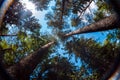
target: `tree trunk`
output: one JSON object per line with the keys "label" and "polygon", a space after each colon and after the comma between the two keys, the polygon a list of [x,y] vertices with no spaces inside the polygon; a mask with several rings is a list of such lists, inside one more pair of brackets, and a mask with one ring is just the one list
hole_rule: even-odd
{"label": "tree trunk", "polygon": [[34,70],[38,63],[40,63],[40,62],[44,56],[46,56],[48,54],[48,50],[51,45],[55,43],[53,42],[55,41],[51,42],[45,45],[44,46],[33,53],[30,54],[21,60],[20,61],[20,62],[14,65],[7,69],[8,72],[14,79],[19,80],[29,80],[29,77],[33,70]]}
{"label": "tree trunk", "polygon": [[100,31],[111,30],[109,29],[119,28],[120,26],[120,17],[119,19],[118,15],[114,14],[101,20],[97,22],[96,22],[84,27],[74,31],[66,34],[64,36],[66,37],[77,34],[87,33]]}

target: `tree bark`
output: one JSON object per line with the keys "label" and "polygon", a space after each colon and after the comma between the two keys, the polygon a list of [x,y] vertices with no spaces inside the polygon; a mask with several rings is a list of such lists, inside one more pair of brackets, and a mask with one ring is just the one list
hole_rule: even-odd
{"label": "tree bark", "polygon": [[20,62],[14,65],[7,69],[8,72],[14,79],[19,80],[29,80],[29,77],[33,70],[34,70],[38,63],[40,63],[40,62],[44,56],[45,57],[48,53],[48,50],[51,45],[54,44],[54,41],[51,42],[43,46],[41,46],[43,47],[39,49],[33,53],[30,54],[21,60],[20,61]]}
{"label": "tree bark", "polygon": [[112,15],[101,20],[97,22],[95,22],[89,25],[74,31],[66,34],[63,36],[66,37],[77,34],[87,33],[100,31],[111,30],[109,29],[119,28],[120,26],[120,19],[117,14],[112,14]]}

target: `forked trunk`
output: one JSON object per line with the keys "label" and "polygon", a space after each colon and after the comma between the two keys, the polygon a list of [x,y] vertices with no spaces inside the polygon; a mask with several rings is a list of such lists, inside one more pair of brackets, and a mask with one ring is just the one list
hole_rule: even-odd
{"label": "forked trunk", "polygon": [[28,80],[30,75],[37,65],[39,62],[40,64],[40,62],[44,56],[46,56],[48,54],[48,50],[53,43],[54,45],[54,41],[52,42],[51,42],[45,45],[44,46],[33,53],[30,54],[21,60],[20,61],[20,62],[14,65],[7,69],[8,72],[14,79],[19,80]]}

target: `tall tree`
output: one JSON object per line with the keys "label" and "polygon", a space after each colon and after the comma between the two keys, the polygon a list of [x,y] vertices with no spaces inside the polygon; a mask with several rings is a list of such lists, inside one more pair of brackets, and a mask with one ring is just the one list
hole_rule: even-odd
{"label": "tall tree", "polygon": [[[33,17],[31,12],[28,10],[24,9],[23,5],[19,2],[20,1],[15,0],[8,10],[3,20],[2,26],[0,29],[0,33],[3,33],[0,35],[4,35],[5,30],[8,31],[6,25],[14,25],[19,29],[17,33],[17,40],[14,41],[14,44],[11,45],[8,41],[10,39],[4,40],[3,37],[0,39],[3,39],[0,44],[1,51],[2,50],[12,47],[12,50],[6,52],[4,56],[5,60],[9,62],[9,61],[13,61],[14,63],[17,59],[17,63],[8,68],[7,69],[10,75],[16,79],[18,79],[23,80],[23,79],[27,80],[32,72],[35,68],[38,63],[42,61],[41,57],[47,56],[47,53],[49,53],[49,47],[55,42],[51,42],[47,44],[48,40],[48,39],[43,40],[43,39],[39,32],[41,27],[37,20]],[[98,74],[97,75],[99,78],[96,79],[100,79],[101,76],[107,68],[109,68],[110,67],[106,65],[109,65],[117,55],[119,53],[118,49],[119,47],[118,46],[112,47],[117,44],[119,43],[111,43],[108,38],[108,40],[106,40],[104,45],[99,45],[101,44],[94,41],[94,40],[90,39],[84,40],[86,39],[80,39],[82,40],[77,39],[77,40],[69,42],[70,40],[66,41],[68,50],[73,52],[83,60],[86,64],[87,65],[93,69],[95,69]],[[46,15],[48,20],[48,26],[52,26],[57,28],[57,30],[60,30],[64,32],[67,27],[71,25],[76,26],[78,26],[80,23],[82,15],[84,15],[85,11],[89,8],[93,0],[55,0],[55,6],[51,9],[53,9],[53,13],[51,14],[49,13]],[[119,9],[119,5],[116,1],[110,0],[113,7],[118,14],[114,14],[90,25],[84,27],[68,34],[64,35],[64,37],[70,36],[76,34],[99,31],[117,28],[119,28],[120,24],[119,12],[118,7]],[[86,72],[84,68],[80,70],[82,71],[79,76],[79,71],[75,74],[71,74],[66,76],[66,71],[64,76],[63,73],[66,69],[67,70],[71,72],[71,68],[67,68],[63,66],[71,66],[66,60],[65,63],[60,64],[62,63],[56,65],[56,61],[52,66],[55,65],[52,69],[50,64],[48,64],[47,69],[48,73],[43,73],[46,71],[41,72],[42,75],[46,75],[51,79],[58,79],[55,77],[52,78],[48,76],[52,76],[56,75],[59,76],[59,79],[71,79],[71,76],[73,80],[78,79],[92,79],[87,76],[87,75],[83,74]],[[30,0],[32,1],[37,5],[36,7],[37,9],[42,11],[47,9],[48,5],[51,0]],[[14,61],[14,54],[15,50],[17,54],[19,54],[17,58]],[[60,71],[62,72],[60,73],[56,72],[56,68]],[[91,77],[96,77],[95,73],[90,76]],[[71,17],[71,23],[70,25],[69,21]],[[41,48],[42,44],[43,46],[45,43],[46,45]],[[24,55],[25,56],[23,59],[21,59]],[[20,15],[24,13],[24,15],[20,16]],[[22,54],[21,58],[21,53],[24,53],[26,54]],[[34,52],[30,54],[29,53],[29,52]],[[74,18],[73,20],[74,16],[75,14],[75,20]],[[48,66],[50,66],[49,68],[48,70]],[[74,73],[74,69],[73,71],[72,73]],[[35,49],[40,48],[37,50]],[[46,69],[46,66],[42,66],[45,67]],[[10,51],[14,50],[13,51],[13,52]],[[102,1],[104,0],[99,0]],[[104,62],[106,63],[101,63]],[[49,74],[52,73],[54,74]],[[78,76],[75,75],[77,74]]]}
{"label": "tall tree", "polygon": [[92,68],[93,72],[95,71],[98,75],[97,76],[98,78],[96,79],[100,80],[105,73],[110,69],[111,69],[111,65],[115,62],[114,61],[119,54],[119,44],[117,43],[112,42],[108,39],[105,40],[104,44],[99,43],[92,39],[86,39],[81,37],[80,39],[75,39],[68,42],[67,41],[66,47],[69,51],[71,53],[75,53],[76,56],[82,58],[80,59],[84,61],[82,62],[88,63],[86,64],[90,67],[88,68]]}
{"label": "tall tree", "polygon": [[117,28],[119,28],[120,24],[118,23],[120,22],[119,11],[120,5],[119,7],[120,2],[118,0],[112,1],[114,0],[108,0],[108,3],[111,3],[108,5],[112,5],[114,10],[117,14],[114,14],[97,22],[93,23],[92,24],[79,29],[64,35],[67,36],[65,37],[77,34],[85,33],[94,32],[107,30]]}
{"label": "tall tree", "polygon": [[12,66],[7,69],[8,72],[14,79],[19,80],[28,80],[30,75],[37,65],[42,59],[42,58],[48,54],[48,51],[51,45],[54,44],[54,41],[51,42],[43,46],[34,52],[30,54],[24,58],[22,59],[16,64]]}
{"label": "tall tree", "polygon": [[[40,38],[44,36],[40,36],[39,30],[40,31],[41,25],[38,23],[38,20],[35,17],[32,16],[32,12],[24,8],[24,7],[21,2],[18,1],[18,0],[13,1],[13,4],[9,7],[9,9],[7,10],[7,13],[5,14],[4,19],[3,18],[2,27],[1,27],[0,32],[2,37],[1,37],[1,41],[0,41],[0,48],[1,48],[1,50],[4,50],[5,48],[10,48],[11,47],[11,50],[8,51],[5,51],[4,56],[2,56],[2,60],[3,64],[1,66],[3,66],[4,63],[4,67],[2,67],[4,69],[6,67],[6,64],[5,64],[7,62],[8,64],[11,64],[12,61],[14,62],[12,64],[15,64],[15,65],[7,65],[8,71],[10,72],[8,74],[11,74],[11,76],[13,76],[14,78],[18,80],[19,79],[19,72],[15,71],[15,70],[25,71],[27,76],[22,75],[24,72],[21,72],[20,75],[21,75],[21,77],[20,80],[22,80],[22,76],[23,76],[23,78],[24,80],[27,80],[25,79],[26,78],[28,79],[33,70],[40,61],[42,61],[41,57],[47,56],[48,54],[47,54],[47,51],[49,53],[49,50],[48,47],[50,47],[50,45],[52,45],[54,42],[48,43],[48,44],[46,44],[49,40],[45,39],[45,38]],[[11,26],[13,27],[14,26],[15,29],[11,29],[13,31],[13,30],[16,30],[15,35],[7,35],[7,33],[10,31],[8,30]],[[11,38],[6,39],[6,36],[13,36],[12,38],[14,39],[14,42],[11,44],[10,41],[9,41]],[[20,59],[21,59],[23,56],[25,56],[25,54],[27,53],[27,55],[29,54],[30,55],[23,59],[19,62]],[[28,65],[28,64],[31,61],[31,59],[33,60],[33,65],[30,64]],[[28,71],[25,71],[27,69],[26,66],[29,66],[30,68],[28,69]],[[35,54],[33,53],[33,54],[29,54],[29,52],[34,52],[35,51]],[[14,68],[16,68],[15,70],[13,70],[13,73],[12,70],[9,70]],[[22,69],[20,70],[20,68],[19,65],[21,65],[21,67]],[[42,46],[42,45],[46,44],[45,46]],[[3,73],[3,76],[5,76],[5,74]],[[24,63],[25,62],[24,66],[22,63]],[[8,68],[9,66],[11,66],[10,68]],[[9,27],[6,26],[9,25]],[[38,60],[35,60],[35,59],[38,59]],[[22,70],[22,69],[25,69],[25,70]],[[24,14],[23,16],[22,14]],[[5,30],[7,31],[5,32]],[[29,35],[28,33],[30,33]],[[37,51],[36,49],[38,49]],[[41,54],[39,54],[41,52]],[[45,55],[44,53],[46,53]],[[37,57],[35,58],[35,56]],[[39,56],[39,58],[37,58]],[[34,58],[32,59],[32,57]],[[36,63],[35,61],[37,61]],[[41,46],[42,46],[42,49]],[[17,29],[18,28],[18,30]]]}
{"label": "tall tree", "polygon": [[89,25],[74,31],[69,33],[65,34],[65,38],[66,37],[77,34],[87,33],[101,31],[108,30],[112,29],[119,28],[120,24],[119,25],[120,20],[118,16],[119,15],[114,14],[101,20],[97,22],[95,22]]}

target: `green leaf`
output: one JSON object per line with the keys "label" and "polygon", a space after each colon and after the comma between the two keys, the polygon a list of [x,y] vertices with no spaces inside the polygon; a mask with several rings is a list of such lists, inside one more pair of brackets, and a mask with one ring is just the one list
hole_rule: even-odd
{"label": "green leaf", "polygon": [[3,49],[9,48],[9,46],[5,40],[3,40],[3,42],[2,40],[0,44]]}

